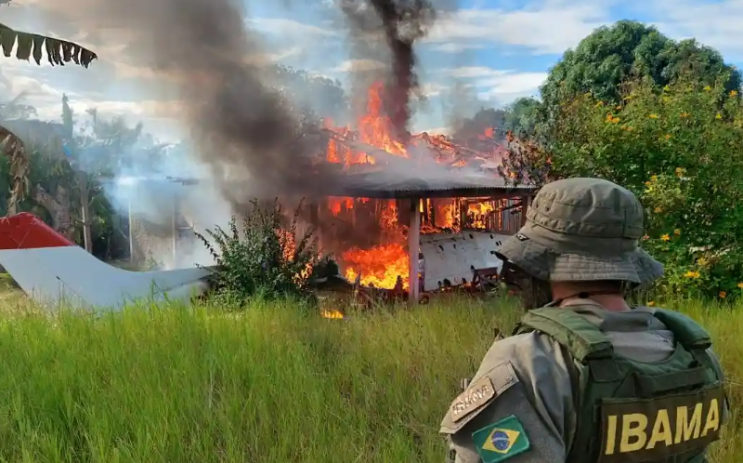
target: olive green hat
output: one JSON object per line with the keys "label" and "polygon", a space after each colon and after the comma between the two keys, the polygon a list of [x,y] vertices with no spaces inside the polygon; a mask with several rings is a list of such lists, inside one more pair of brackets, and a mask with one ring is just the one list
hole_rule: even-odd
{"label": "olive green hat", "polygon": [[505,241],[497,253],[503,259],[507,259],[534,277],[547,281],[580,281],[621,280],[643,286],[663,276],[663,266],[637,246],[643,234],[643,210],[641,204],[632,192],[606,180],[590,178],[574,178],[549,183],[538,192],[528,209],[526,225],[514,236]]}

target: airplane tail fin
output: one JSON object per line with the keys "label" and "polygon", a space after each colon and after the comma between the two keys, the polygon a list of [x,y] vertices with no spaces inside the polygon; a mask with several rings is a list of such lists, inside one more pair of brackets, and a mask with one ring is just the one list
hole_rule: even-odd
{"label": "airplane tail fin", "polygon": [[204,280],[210,271],[202,268],[183,269],[167,271],[133,272],[113,267],[101,261],[55,231],[34,215],[27,213],[21,213],[12,216],[0,218],[0,264],[27,294],[40,303],[57,305],[63,303],[75,306],[118,308],[136,299],[149,298],[156,300],[169,299],[186,299],[195,292],[202,292],[208,287]]}

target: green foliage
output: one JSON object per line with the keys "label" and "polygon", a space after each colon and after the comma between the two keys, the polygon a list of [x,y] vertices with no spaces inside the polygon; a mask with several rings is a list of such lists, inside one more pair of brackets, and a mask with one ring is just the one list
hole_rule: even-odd
{"label": "green foliage", "polygon": [[551,178],[586,176],[606,178],[630,189],[641,199],[646,212],[647,237],[642,245],[666,265],[666,277],[658,287],[664,291],[697,293],[724,298],[740,294],[743,287],[743,110],[737,90],[728,91],[728,80],[721,78],[712,85],[699,84],[692,75],[660,89],[648,79],[628,85],[621,105],[609,105],[589,94],[577,97],[560,105],[556,123],[549,133],[550,149],[542,155],[552,159]]}
{"label": "green foliage", "polygon": [[714,49],[700,45],[695,40],[673,41],[662,34],[656,29],[638,22],[625,20],[608,27],[601,27],[580,42],[576,49],[566,51],[561,60],[551,71],[541,91],[543,100],[549,108],[553,108],[567,97],[590,92],[599,100],[615,103],[620,101],[620,84],[630,78],[650,78],[656,85],[663,86],[671,83],[680,76],[692,71],[699,82],[712,86],[721,73],[730,73],[730,79],[724,83],[726,91],[740,90],[741,74],[725,63],[722,56]]}
{"label": "green foliage", "polygon": [[520,98],[515,101],[507,108],[504,127],[506,131],[510,131],[518,138],[529,138],[534,136],[536,132],[539,119],[539,113],[541,105],[540,101],[534,98]]}
{"label": "green foliage", "polygon": [[203,242],[213,257],[217,265],[211,268],[217,291],[234,299],[245,300],[258,296],[270,299],[286,296],[308,297],[310,277],[313,267],[320,262],[314,230],[309,228],[298,238],[297,226],[301,205],[297,207],[289,224],[279,201],[275,200],[272,207],[265,207],[255,199],[250,210],[239,226],[234,215],[225,230],[218,226],[211,230],[206,230],[207,239],[204,235],[196,233],[197,237]]}

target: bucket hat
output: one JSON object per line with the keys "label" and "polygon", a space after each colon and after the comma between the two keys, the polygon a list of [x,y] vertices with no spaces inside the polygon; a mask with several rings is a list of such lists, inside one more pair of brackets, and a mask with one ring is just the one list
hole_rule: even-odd
{"label": "bucket hat", "polygon": [[663,276],[663,266],[638,246],[643,233],[643,208],[634,194],[625,188],[606,180],[591,178],[573,178],[553,182],[546,185],[537,193],[527,211],[527,221],[517,234],[505,241],[496,254],[502,259],[509,261],[534,277],[547,281],[583,281],[616,280],[629,282],[639,286],[644,286]]}

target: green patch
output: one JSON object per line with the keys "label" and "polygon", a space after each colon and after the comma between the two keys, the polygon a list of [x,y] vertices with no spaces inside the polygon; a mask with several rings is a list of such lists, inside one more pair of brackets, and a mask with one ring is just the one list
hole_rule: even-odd
{"label": "green patch", "polygon": [[526,433],[521,423],[515,415],[511,415],[505,419],[474,432],[472,436],[477,451],[484,463],[495,463],[500,462],[529,450],[530,446],[530,442]]}

